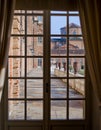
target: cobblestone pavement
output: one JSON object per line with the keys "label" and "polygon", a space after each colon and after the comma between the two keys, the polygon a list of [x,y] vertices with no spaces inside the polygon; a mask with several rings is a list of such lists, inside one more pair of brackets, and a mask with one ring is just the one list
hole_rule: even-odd
{"label": "cobblestone pavement", "polygon": [[[28,100],[26,103],[26,108],[27,114],[26,112],[27,118],[27,120],[37,119],[38,120],[43,119],[43,102],[41,99],[43,96],[43,84],[42,79],[28,79],[27,84],[27,98],[40,98],[40,100]],[[67,94],[67,85],[62,80],[58,79],[52,79],[51,82],[51,98],[54,98],[54,100],[51,100],[50,104],[51,108],[51,112],[50,112],[51,117],[49,118],[54,119],[66,119],[67,113],[67,103],[65,99],[67,97],[66,92]],[[69,104],[69,118],[72,119],[83,119],[84,115],[84,102],[81,100],[73,100],[75,97],[79,98],[83,96],[81,95],[75,91],[73,89],[69,88],[69,96],[70,98],[71,96],[72,100],[69,100],[68,106]],[[11,101],[9,107],[9,119],[19,119],[23,120],[25,117],[25,105],[24,101],[20,101],[22,100],[18,101]],[[30,76],[38,76],[39,78],[40,74],[42,77],[42,71],[40,70],[33,70],[27,75]],[[23,90],[21,86],[25,86],[24,85],[21,81],[20,88],[20,96],[23,95]],[[62,98],[62,100],[55,100],[55,98]]]}

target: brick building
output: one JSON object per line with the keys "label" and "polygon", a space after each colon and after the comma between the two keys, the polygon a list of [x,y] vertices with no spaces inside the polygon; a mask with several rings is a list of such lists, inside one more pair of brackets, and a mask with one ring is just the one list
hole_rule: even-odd
{"label": "brick building", "polygon": [[[69,56],[84,56],[85,52],[84,51],[84,45],[82,37],[77,37],[77,35],[81,35],[81,27],[79,25],[72,23],[69,26],[69,35],[72,35],[69,38]],[[55,38],[51,39],[51,55],[58,56],[56,55],[61,56],[66,56],[67,52],[68,54],[67,49],[67,39],[63,36],[60,38]],[[69,61],[69,65],[73,68],[74,63],[77,62],[78,66],[78,72],[80,69],[84,69],[84,59],[82,58],[70,58]],[[67,33],[67,27],[62,27],[60,30],[62,35],[68,34]],[[65,62],[66,65],[66,61],[61,60],[63,59],[60,60],[60,58],[58,62],[57,60],[58,63],[56,63],[57,64],[59,63],[59,65],[60,63],[62,67],[63,65],[62,61],[63,62]]]}

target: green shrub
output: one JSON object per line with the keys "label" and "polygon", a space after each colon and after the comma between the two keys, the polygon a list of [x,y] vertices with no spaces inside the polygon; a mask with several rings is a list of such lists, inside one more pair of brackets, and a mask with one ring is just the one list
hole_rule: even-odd
{"label": "green shrub", "polygon": [[78,73],[82,75],[84,75],[84,69],[80,69]]}

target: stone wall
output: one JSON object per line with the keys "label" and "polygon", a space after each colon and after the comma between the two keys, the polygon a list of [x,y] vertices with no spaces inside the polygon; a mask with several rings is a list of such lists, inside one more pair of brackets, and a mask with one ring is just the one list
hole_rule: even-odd
{"label": "stone wall", "polygon": [[[84,80],[78,79],[71,79],[73,80],[69,80],[69,87],[75,90],[80,93],[80,94],[85,95],[85,86],[84,88],[85,84],[84,86]],[[57,77],[66,77],[67,73],[65,71],[57,69],[54,70],[54,75]],[[72,73],[69,74],[70,77],[74,77],[74,74]],[[62,79],[63,82],[67,82],[67,79]]]}

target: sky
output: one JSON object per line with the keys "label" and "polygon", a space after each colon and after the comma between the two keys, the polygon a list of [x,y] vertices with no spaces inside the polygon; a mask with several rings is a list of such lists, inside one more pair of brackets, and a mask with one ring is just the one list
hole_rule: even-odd
{"label": "sky", "polygon": [[[66,21],[66,16],[51,16],[51,34],[60,34],[60,28],[66,26],[67,20]],[[78,25],[80,25],[80,23],[79,16],[70,16],[69,19],[69,23],[74,23]]]}

